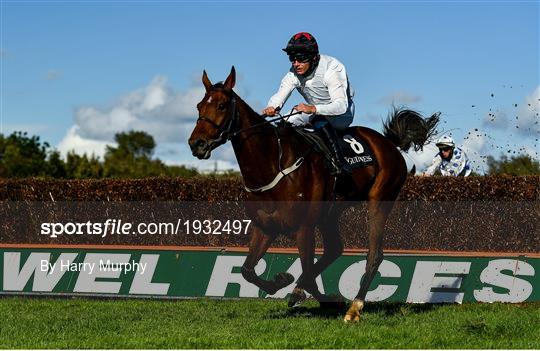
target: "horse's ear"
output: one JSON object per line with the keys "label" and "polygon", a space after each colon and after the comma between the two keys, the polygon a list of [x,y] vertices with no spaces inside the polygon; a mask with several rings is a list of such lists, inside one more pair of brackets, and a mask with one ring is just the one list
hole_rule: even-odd
{"label": "horse's ear", "polygon": [[212,84],[209,79],[205,70],[203,70],[203,72],[202,81],[205,87],[207,92],[209,91],[212,86]]}
{"label": "horse's ear", "polygon": [[234,87],[235,86],[236,74],[234,66],[232,66],[231,71],[224,84],[224,87],[227,89],[232,90]]}

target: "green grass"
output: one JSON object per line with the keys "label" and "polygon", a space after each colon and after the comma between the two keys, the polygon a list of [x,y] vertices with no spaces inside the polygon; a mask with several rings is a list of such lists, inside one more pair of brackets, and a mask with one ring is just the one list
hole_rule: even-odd
{"label": "green grass", "polygon": [[288,310],[285,301],[259,300],[224,301],[207,299],[178,301],[140,300],[52,299],[40,298],[0,297],[0,348],[7,348],[207,348],[316,348],[320,349],[406,348],[540,348],[540,303],[514,305],[506,304],[423,305],[389,304],[368,304],[360,324],[346,324],[342,322],[342,311],[320,310],[315,302],[310,301],[297,310]]}

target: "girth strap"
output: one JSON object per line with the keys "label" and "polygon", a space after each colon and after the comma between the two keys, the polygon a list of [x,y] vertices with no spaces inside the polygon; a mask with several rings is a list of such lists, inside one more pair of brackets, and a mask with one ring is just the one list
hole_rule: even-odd
{"label": "girth strap", "polygon": [[298,159],[297,159],[295,163],[289,167],[280,171],[276,176],[273,181],[266,185],[258,188],[249,188],[244,185],[245,190],[249,192],[263,192],[268,190],[271,189],[276,186],[283,177],[294,171],[299,168],[304,161],[304,157],[303,156]]}

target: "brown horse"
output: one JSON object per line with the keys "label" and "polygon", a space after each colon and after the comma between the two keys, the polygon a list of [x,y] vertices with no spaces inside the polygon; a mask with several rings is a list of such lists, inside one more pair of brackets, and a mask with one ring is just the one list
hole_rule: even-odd
{"label": "brown horse", "polygon": [[[306,291],[323,304],[330,300],[319,291],[314,279],[340,256],[343,250],[343,244],[337,231],[339,214],[344,208],[333,201],[336,190],[342,199],[350,201],[367,201],[369,220],[369,244],[366,272],[361,281],[359,292],[345,315],[345,321],[358,321],[370,285],[383,259],[383,232],[387,218],[407,176],[406,164],[397,146],[406,151],[412,146],[419,150],[432,135],[438,121],[438,113],[426,119],[413,111],[395,109],[384,127],[384,136],[370,128],[357,127],[356,132],[370,147],[376,159],[374,164],[337,177],[332,176],[329,168],[325,167],[325,156],[313,151],[313,147],[290,126],[277,127],[265,121],[264,117],[255,112],[232,90],[235,85],[235,71],[233,67],[225,82],[213,85],[204,71],[202,80],[207,92],[198,106],[199,117],[189,140],[193,155],[201,159],[209,158],[212,150],[230,139],[247,189],[252,188],[247,200],[257,201],[257,208],[248,208],[249,213],[255,218],[248,256],[241,270],[244,278],[269,294],[274,294],[280,289],[292,283],[294,279],[289,273],[280,273],[272,280],[261,279],[253,270],[278,234],[292,235],[296,240],[302,267],[302,273],[289,300],[290,306],[304,299]],[[315,230],[318,226],[323,239],[324,253],[315,264]]]}

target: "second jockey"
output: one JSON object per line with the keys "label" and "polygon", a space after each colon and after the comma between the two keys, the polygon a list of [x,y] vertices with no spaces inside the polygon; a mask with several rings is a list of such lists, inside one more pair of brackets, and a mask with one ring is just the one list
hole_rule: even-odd
{"label": "second jockey", "polygon": [[432,163],[423,175],[428,176],[432,176],[438,171],[444,176],[462,176],[466,177],[470,175],[471,171],[471,166],[467,156],[464,151],[457,147],[451,137],[444,135],[436,143],[436,145],[439,150]]}
{"label": "second jockey", "polygon": [[338,137],[334,129],[345,129],[352,123],[354,115],[353,90],[350,86],[344,65],[334,57],[319,54],[318,44],[312,34],[301,32],[294,35],[289,41],[286,47],[282,50],[286,52],[292,65],[290,70],[282,80],[279,89],[276,94],[272,96],[262,113],[268,116],[274,116],[285,103],[295,88],[307,102],[296,105],[293,109],[302,113],[290,117],[288,121],[296,126],[312,125],[315,130],[320,131],[334,155],[333,174],[351,171],[351,167],[344,157],[338,145]]}

